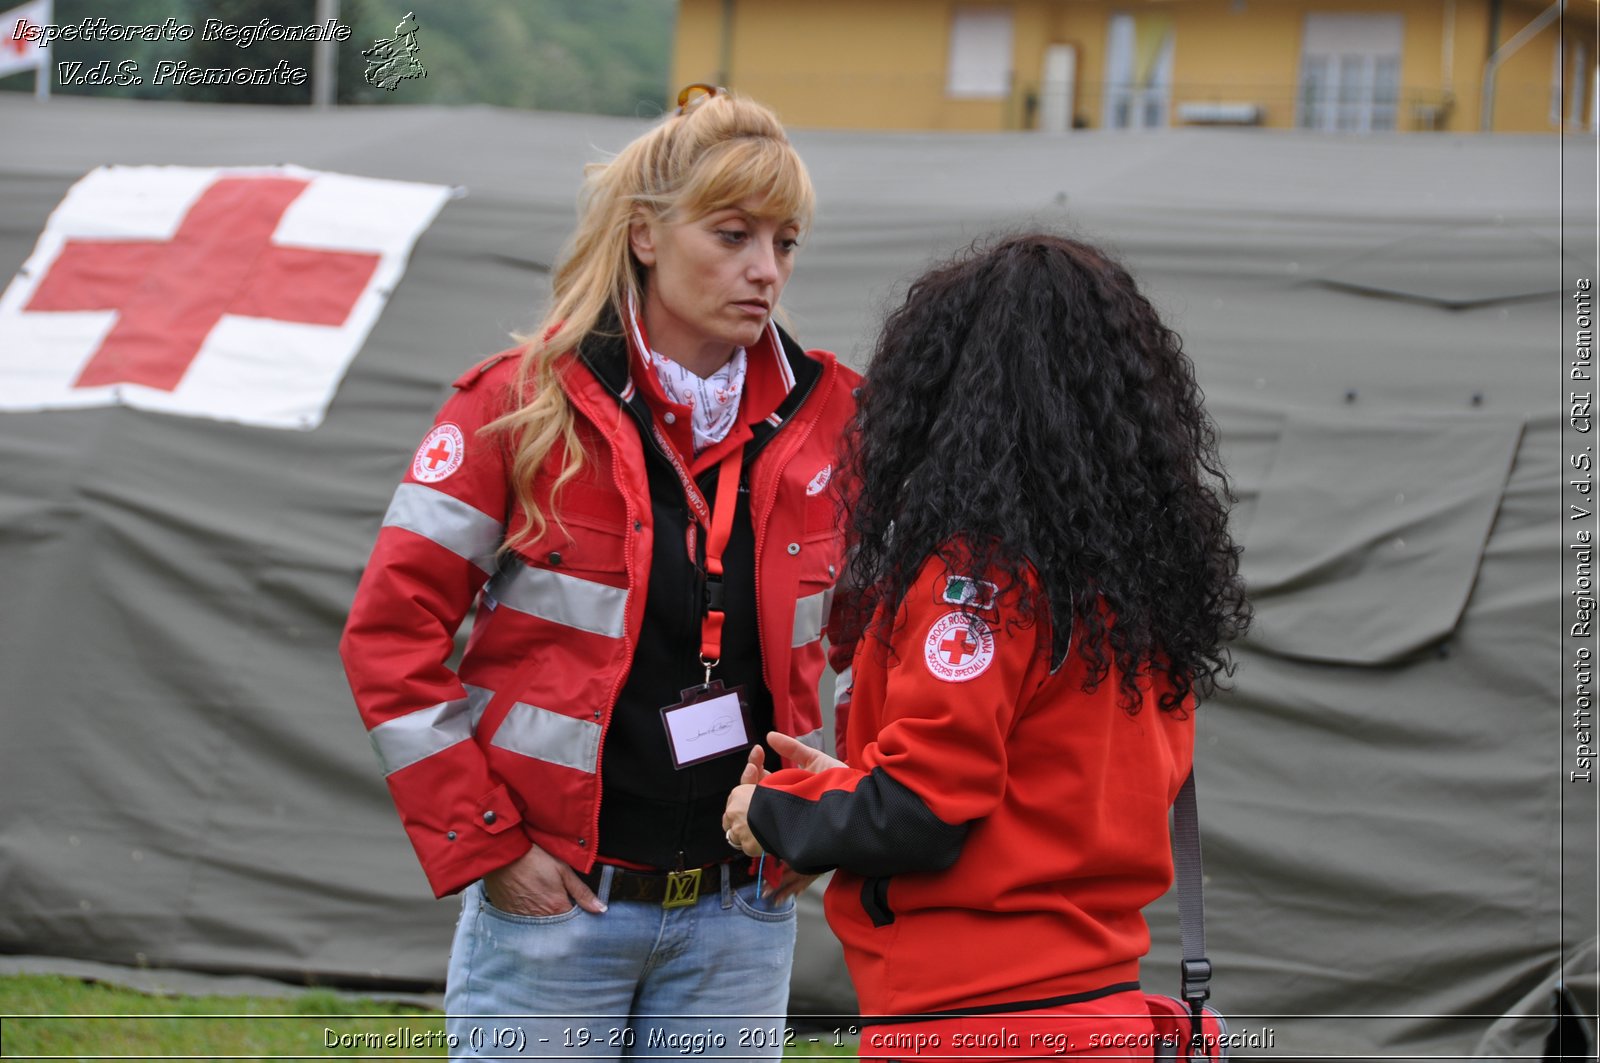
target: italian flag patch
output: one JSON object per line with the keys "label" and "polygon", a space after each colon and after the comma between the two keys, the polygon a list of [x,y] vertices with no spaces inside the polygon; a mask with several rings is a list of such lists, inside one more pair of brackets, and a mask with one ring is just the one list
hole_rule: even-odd
{"label": "italian flag patch", "polygon": [[993,609],[997,588],[994,583],[961,576],[947,576],[938,600],[942,603],[971,609],[984,610]]}

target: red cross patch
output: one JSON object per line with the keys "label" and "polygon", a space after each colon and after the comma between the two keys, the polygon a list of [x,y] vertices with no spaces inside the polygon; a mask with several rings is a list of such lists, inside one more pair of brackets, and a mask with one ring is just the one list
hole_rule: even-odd
{"label": "red cross patch", "polygon": [[979,676],[989,668],[994,659],[995,645],[993,633],[983,620],[968,613],[953,611],[944,615],[932,625],[925,643],[925,659],[929,670],[935,677],[947,682],[966,682]]}
{"label": "red cross patch", "polygon": [[411,471],[414,479],[423,483],[434,483],[444,480],[460,468],[464,460],[465,441],[463,433],[456,424],[445,422],[435,426],[425,438],[415,455]]}
{"label": "red cross patch", "polygon": [[52,215],[28,262],[0,299],[0,409],[35,410],[115,405],[278,428],[310,429],[321,422],[333,393],[402,274],[413,243],[443,205],[448,188],[309,171],[295,167],[218,169],[159,166],[97,168],[74,185]]}

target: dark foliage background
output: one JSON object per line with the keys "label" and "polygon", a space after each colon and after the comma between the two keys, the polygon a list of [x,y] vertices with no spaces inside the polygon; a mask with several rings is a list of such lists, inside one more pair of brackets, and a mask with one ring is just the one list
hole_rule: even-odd
{"label": "dark foliage background", "polygon": [[[659,115],[667,95],[676,4],[671,0],[526,0],[462,3],[451,0],[340,0],[338,20],[352,29],[351,39],[338,45],[337,99],[340,104],[486,104],[518,108],[639,116]],[[143,85],[52,85],[53,94],[288,105],[308,104],[311,97],[310,81],[298,86],[152,84],[159,60],[187,61],[199,67],[270,69],[280,60],[311,70],[313,43],[259,40],[246,49],[225,40],[201,41],[206,19],[251,26],[264,18],[281,26],[307,26],[316,21],[316,0],[130,0],[111,6],[100,0],[56,0],[54,18],[57,25],[76,24],[89,17],[104,17],[114,24],[160,24],[170,17],[196,31],[190,41],[55,41],[52,64],[79,62],[87,69],[106,59],[113,70],[126,59],[137,62]],[[363,49],[394,34],[395,25],[410,11],[419,23],[418,56],[428,75],[403,82],[392,93],[365,83]],[[33,92],[32,71],[0,79],[0,90]]]}

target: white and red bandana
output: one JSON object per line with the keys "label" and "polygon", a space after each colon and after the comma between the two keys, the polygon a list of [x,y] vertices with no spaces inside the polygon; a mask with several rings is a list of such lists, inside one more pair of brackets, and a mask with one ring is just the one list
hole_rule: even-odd
{"label": "white and red bandana", "polygon": [[729,361],[710,376],[701,378],[670,358],[651,349],[650,353],[652,364],[665,395],[671,402],[691,408],[695,453],[725,438],[736,422],[747,373],[748,358],[745,348],[739,346]]}

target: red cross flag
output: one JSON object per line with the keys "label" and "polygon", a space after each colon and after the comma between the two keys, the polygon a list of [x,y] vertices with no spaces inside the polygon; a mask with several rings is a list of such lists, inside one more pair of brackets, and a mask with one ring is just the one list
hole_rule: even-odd
{"label": "red cross flag", "polygon": [[284,429],[314,429],[405,268],[411,249],[451,193],[446,187],[315,172],[293,167],[234,169],[141,166],[99,168],[78,181],[54,212],[28,261],[0,298],[0,410],[49,410],[114,405]]}
{"label": "red cross flag", "polygon": [[40,35],[27,33],[29,27],[43,27],[51,23],[51,0],[34,0],[0,13],[0,77],[45,66],[48,61],[48,52]]}

